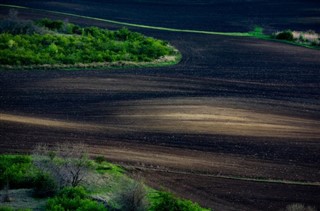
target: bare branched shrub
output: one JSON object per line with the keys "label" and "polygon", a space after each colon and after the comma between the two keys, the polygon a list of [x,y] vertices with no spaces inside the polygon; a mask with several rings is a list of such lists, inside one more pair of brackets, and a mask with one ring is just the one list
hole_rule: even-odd
{"label": "bare branched shrub", "polygon": [[74,187],[79,185],[84,182],[90,173],[89,160],[87,156],[87,146],[83,144],[62,143],[50,148],[46,145],[38,145],[33,152],[33,159],[35,166],[44,172],[52,176],[59,188],[70,186]]}
{"label": "bare branched shrub", "polygon": [[141,211],[148,210],[149,204],[146,196],[147,194],[145,187],[143,183],[139,181],[139,182],[132,180],[125,179],[120,182],[119,192],[116,193],[114,197],[115,201],[120,205],[121,209],[121,210],[130,211]]}
{"label": "bare branched shrub", "polygon": [[18,11],[14,9],[10,9],[8,15],[8,19],[13,20],[18,20]]}
{"label": "bare branched shrub", "polygon": [[0,33],[8,33],[16,35],[19,34],[31,34],[35,33],[40,34],[48,33],[48,31],[43,28],[36,25],[35,25],[33,21],[27,20],[22,20],[18,18],[18,13],[16,10],[12,9],[9,12],[8,17],[3,20],[0,21]]}
{"label": "bare branched shrub", "polygon": [[313,207],[307,206],[305,206],[302,204],[295,203],[297,204],[291,204],[286,207],[285,211],[315,211],[317,210]]}

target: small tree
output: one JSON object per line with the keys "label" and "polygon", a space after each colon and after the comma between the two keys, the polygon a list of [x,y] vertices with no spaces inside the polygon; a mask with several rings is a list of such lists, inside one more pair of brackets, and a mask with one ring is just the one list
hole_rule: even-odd
{"label": "small tree", "polygon": [[123,180],[120,185],[120,190],[119,192],[115,194],[115,201],[120,205],[121,209],[121,210],[130,211],[143,211],[148,210],[149,204],[146,195],[147,195],[145,187],[143,183],[139,181],[139,182],[132,180]]}
{"label": "small tree", "polygon": [[89,160],[87,156],[87,146],[83,144],[78,144],[64,143],[62,144],[58,144],[51,149],[46,145],[38,145],[35,149],[33,153],[33,159],[35,166],[45,173],[48,173],[56,182],[59,188],[70,186],[74,187],[80,185],[86,178],[89,174]]}
{"label": "small tree", "polygon": [[280,32],[276,34],[276,39],[282,40],[293,41],[294,39],[294,38],[293,34],[291,30],[285,30],[287,31]]}

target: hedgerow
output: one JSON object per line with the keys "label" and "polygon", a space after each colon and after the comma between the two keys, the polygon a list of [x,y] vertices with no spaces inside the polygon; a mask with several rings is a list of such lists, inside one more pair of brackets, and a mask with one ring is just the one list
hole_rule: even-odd
{"label": "hedgerow", "polygon": [[[0,25],[6,25],[6,27],[0,27],[0,65],[12,65],[16,66],[27,65],[62,64],[82,64],[100,62],[116,62],[120,61],[133,62],[148,62],[153,61],[165,56],[176,55],[176,52],[167,42],[148,37],[136,32],[133,32],[125,28],[116,31],[112,31],[95,27],[83,27],[61,21],[55,21],[47,19],[43,19],[32,23],[23,21],[24,24],[12,24],[21,20],[10,20],[10,21],[12,28],[5,24],[8,20],[3,21]],[[23,30],[19,29],[19,26],[23,26]],[[28,30],[28,27],[34,29],[38,30]]]}

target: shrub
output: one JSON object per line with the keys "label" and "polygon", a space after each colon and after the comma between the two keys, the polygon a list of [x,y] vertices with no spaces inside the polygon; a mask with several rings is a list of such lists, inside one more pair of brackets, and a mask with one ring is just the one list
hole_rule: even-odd
{"label": "shrub", "polygon": [[99,203],[88,198],[85,189],[81,187],[67,187],[63,189],[62,189],[56,197],[49,199],[46,206],[46,210],[51,211],[55,211],[74,210],[83,211],[87,210],[98,211],[105,211],[106,209],[103,205]]}
{"label": "shrub", "polygon": [[79,185],[87,180],[90,174],[90,164],[89,160],[87,156],[87,146],[83,144],[78,144],[64,143],[55,146],[53,152],[45,145],[39,145],[34,149],[33,156],[33,162],[36,167],[41,171],[45,173],[50,175],[52,179],[56,182],[58,188],[62,188],[68,186],[72,186],[74,187]]}
{"label": "shrub", "polygon": [[39,173],[34,180],[33,189],[34,187],[34,196],[42,198],[49,197],[53,196],[57,191],[57,186],[54,180],[47,174],[43,173]]}
{"label": "shrub", "polygon": [[102,162],[106,161],[105,157],[101,156],[98,156],[94,158],[95,162],[99,164],[103,163]]}
{"label": "shrub", "polygon": [[316,209],[312,207],[308,206],[303,206],[305,205],[301,204],[295,203],[297,204],[292,204],[287,206],[285,210],[286,211],[316,211]]}
{"label": "shrub", "polygon": [[17,14],[18,14],[16,10],[10,10],[9,13],[8,17],[0,21],[0,33],[20,34],[31,34],[35,33],[42,34],[46,32],[46,30],[38,26],[33,22],[29,20],[24,20],[18,19]]}
{"label": "shrub", "polygon": [[264,35],[264,31],[263,33],[264,29],[262,27],[256,26],[255,26],[253,30],[253,31],[248,32],[253,36],[259,37]]}
{"label": "shrub", "polygon": [[193,203],[192,201],[188,200],[181,199],[175,196],[171,193],[165,192],[160,192],[154,197],[154,201],[153,204],[150,209],[150,211],[204,211],[208,209],[201,208],[197,203]]}
{"label": "shrub", "polygon": [[134,211],[143,211],[148,210],[149,204],[146,195],[146,191],[144,186],[142,182],[131,181],[129,180],[124,180],[119,191],[115,195],[114,199],[116,202],[121,208],[121,210]]}
{"label": "shrub", "polygon": [[291,30],[285,30],[287,31],[280,32],[276,34],[275,38],[278,39],[282,40],[293,41],[294,39],[294,38],[293,34]]}
{"label": "shrub", "polygon": [[37,25],[41,27],[45,27],[49,29],[49,30],[58,31],[62,29],[64,25],[64,22],[59,20],[52,20],[45,18],[46,19],[42,19],[35,22],[36,24]]}
{"label": "shrub", "polygon": [[10,188],[29,188],[33,186],[32,182],[34,175],[33,176],[33,171],[35,170],[32,165],[31,159],[29,156],[15,155],[0,155],[0,188],[3,188],[7,183],[8,181]]}
{"label": "shrub", "polygon": [[79,26],[69,23],[47,19],[43,19],[36,22],[28,21],[23,21],[16,18],[12,18],[0,22],[0,57],[1,65],[33,65],[56,64],[68,64],[104,62],[116,62],[120,61],[137,62],[149,62],[168,55],[177,55],[166,42],[143,36],[142,34],[130,31],[126,27],[116,31],[111,31],[95,27],[90,27],[82,28]]}

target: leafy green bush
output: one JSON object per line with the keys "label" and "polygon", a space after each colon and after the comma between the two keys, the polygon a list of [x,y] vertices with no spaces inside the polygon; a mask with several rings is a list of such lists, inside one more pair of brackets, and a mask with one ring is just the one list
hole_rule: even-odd
{"label": "leafy green bush", "polygon": [[33,179],[35,170],[32,164],[31,159],[29,156],[17,155],[0,155],[0,188],[3,188],[7,183],[8,181],[10,188],[31,188],[33,184]]}
{"label": "leafy green bush", "polygon": [[51,20],[47,18],[43,19],[42,19],[35,22],[36,24],[37,25],[41,27],[45,27],[49,29],[49,30],[58,31],[62,29],[64,25],[64,22],[60,20]]}
{"label": "leafy green bush", "polygon": [[253,30],[249,32],[250,35],[261,38],[262,38],[269,36],[264,34],[264,30],[263,28],[259,26],[255,26]]}
{"label": "leafy green bush", "polygon": [[294,39],[294,38],[293,34],[291,30],[285,30],[287,31],[280,32],[276,34],[275,38],[278,39],[282,40],[293,41]]}
{"label": "leafy green bush", "polygon": [[98,211],[105,211],[106,209],[103,205],[99,203],[88,198],[87,195],[86,191],[81,187],[67,187],[63,189],[62,189],[56,197],[49,199],[46,206],[46,210],[51,211],[57,211],[72,210],[83,211],[87,210]]}
{"label": "leafy green bush", "polygon": [[[32,34],[23,29],[16,30],[16,26],[13,30],[2,30],[0,37],[0,65],[14,65],[18,66],[25,65],[60,64],[68,64],[104,62],[115,62],[119,61],[138,62],[149,62],[168,55],[176,55],[176,52],[166,42],[148,37],[146,37],[139,33],[132,32],[125,27],[117,31],[111,31],[95,27],[90,27],[82,28],[79,26],[61,21],[43,19],[34,23],[29,21],[28,24],[43,30],[32,30]],[[15,19],[14,22],[20,22]],[[11,23],[7,26],[13,26]]]}
{"label": "leafy green bush", "polygon": [[154,197],[152,207],[151,205],[150,211],[204,211],[209,209],[207,209],[202,208],[196,203],[191,202],[193,201],[181,199],[168,192],[158,192],[157,196]]}
{"label": "leafy green bush", "polygon": [[103,156],[98,156],[94,158],[94,161],[99,164],[100,164],[105,161],[106,161],[105,157]]}
{"label": "leafy green bush", "polygon": [[57,186],[54,180],[47,174],[43,173],[38,173],[34,180],[33,186],[34,192],[34,196],[41,198],[44,198],[53,196],[56,192],[57,190]]}

